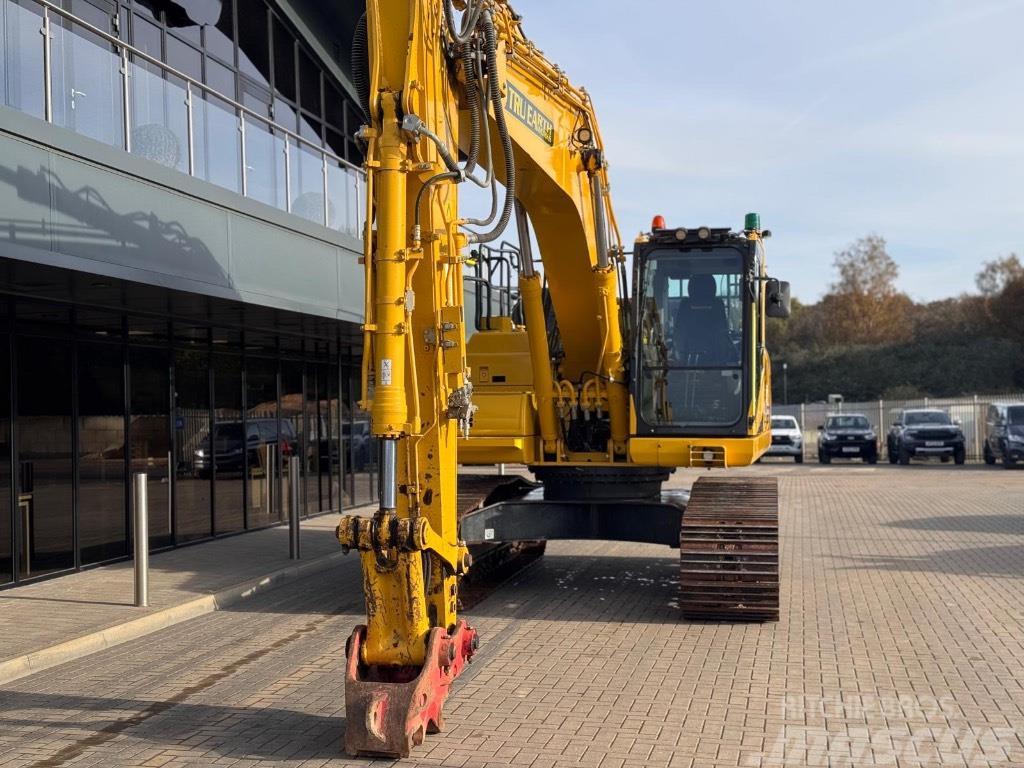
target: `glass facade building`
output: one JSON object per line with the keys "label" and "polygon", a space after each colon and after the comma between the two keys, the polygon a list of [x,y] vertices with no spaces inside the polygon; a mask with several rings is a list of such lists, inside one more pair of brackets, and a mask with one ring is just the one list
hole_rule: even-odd
{"label": "glass facade building", "polygon": [[300,515],[324,514],[373,500],[376,452],[366,415],[358,410],[361,296],[362,158],[354,137],[362,119],[343,74],[343,58],[301,26],[301,13],[335,13],[349,30],[362,9],[256,0],[0,0],[0,588],[131,557],[130,490],[133,473],[148,474],[150,550],[159,550],[272,526],[288,520],[291,482],[299,483]]}
{"label": "glass facade building", "polygon": [[127,557],[130,551],[129,484],[132,473],[146,472],[149,479],[149,537],[152,551],[269,526],[288,520],[291,457],[299,457],[300,515],[308,516],[371,501],[375,487],[374,450],[367,437],[367,417],[352,405],[359,378],[349,338],[340,336],[341,326],[326,322],[299,335],[288,324],[302,325],[301,319],[239,306],[213,306],[214,313],[237,314],[245,326],[207,325],[191,317],[137,314],[130,310],[7,295],[0,302],[0,584],[9,584]]}

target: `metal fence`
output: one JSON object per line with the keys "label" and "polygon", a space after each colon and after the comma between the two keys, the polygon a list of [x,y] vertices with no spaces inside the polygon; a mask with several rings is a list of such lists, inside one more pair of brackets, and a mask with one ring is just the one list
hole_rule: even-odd
{"label": "metal fence", "polygon": [[976,395],[958,398],[925,398],[905,400],[879,400],[863,402],[846,402],[835,405],[824,403],[812,403],[788,405],[773,404],[772,415],[788,415],[797,418],[804,435],[805,455],[809,457],[816,456],[818,428],[824,425],[827,416],[838,413],[856,413],[865,415],[875,428],[878,435],[880,455],[884,455],[886,435],[900,410],[916,408],[937,408],[947,411],[960,426],[965,436],[967,459],[971,461],[981,461],[983,457],[983,448],[986,432],[986,419],[988,408],[992,403],[1001,402],[1024,403],[1024,392],[994,395]]}
{"label": "metal fence", "polygon": [[363,171],[329,150],[154,57],[83,20],[48,0],[0,0],[0,39],[4,40],[0,63],[0,101],[10,107],[152,161],[341,232],[361,238]]}

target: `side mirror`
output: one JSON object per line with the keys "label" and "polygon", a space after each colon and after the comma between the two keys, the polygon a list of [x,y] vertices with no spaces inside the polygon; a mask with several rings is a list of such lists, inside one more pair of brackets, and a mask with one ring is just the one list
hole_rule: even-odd
{"label": "side mirror", "polygon": [[769,278],[766,282],[766,312],[768,317],[785,319],[790,317],[791,311],[790,283],[773,278]]}

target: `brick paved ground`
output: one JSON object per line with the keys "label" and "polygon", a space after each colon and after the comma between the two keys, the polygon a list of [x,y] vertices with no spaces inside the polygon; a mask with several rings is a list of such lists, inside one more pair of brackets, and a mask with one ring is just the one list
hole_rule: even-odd
{"label": "brick paved ground", "polygon": [[[287,527],[278,527],[151,555],[149,609],[135,608],[133,565],[130,561],[0,591],[0,662],[97,631],[254,579],[290,565]],[[325,515],[302,522],[302,556],[307,561],[338,550],[334,530],[338,522],[335,515]]]}
{"label": "brick paved ground", "polygon": [[[783,621],[746,627],[680,621],[674,608],[676,560],[670,550],[645,545],[560,542],[549,545],[547,556],[471,611],[485,643],[448,705],[448,733],[433,736],[408,764],[459,766],[851,766],[1024,766],[1024,472],[933,466],[826,467],[765,464],[748,471],[779,474],[782,483],[784,580]],[[331,571],[291,584],[239,606],[25,679],[0,690],[0,766],[367,765],[340,758],[343,709],[341,663],[344,638],[362,613],[357,560],[349,557]]]}

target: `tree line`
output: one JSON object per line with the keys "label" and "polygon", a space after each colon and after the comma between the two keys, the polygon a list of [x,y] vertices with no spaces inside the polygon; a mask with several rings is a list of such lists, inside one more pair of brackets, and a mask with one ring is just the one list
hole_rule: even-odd
{"label": "tree line", "polygon": [[1024,265],[1014,253],[985,263],[976,277],[976,292],[932,302],[917,303],[896,287],[900,267],[888,253],[885,239],[872,233],[834,255],[837,279],[818,303],[805,304],[794,298],[792,316],[787,320],[768,320],[768,343],[773,362],[773,395],[776,403],[822,401],[831,393],[840,393],[849,401],[885,398],[952,397],[980,392],[993,393],[1024,390]]}

